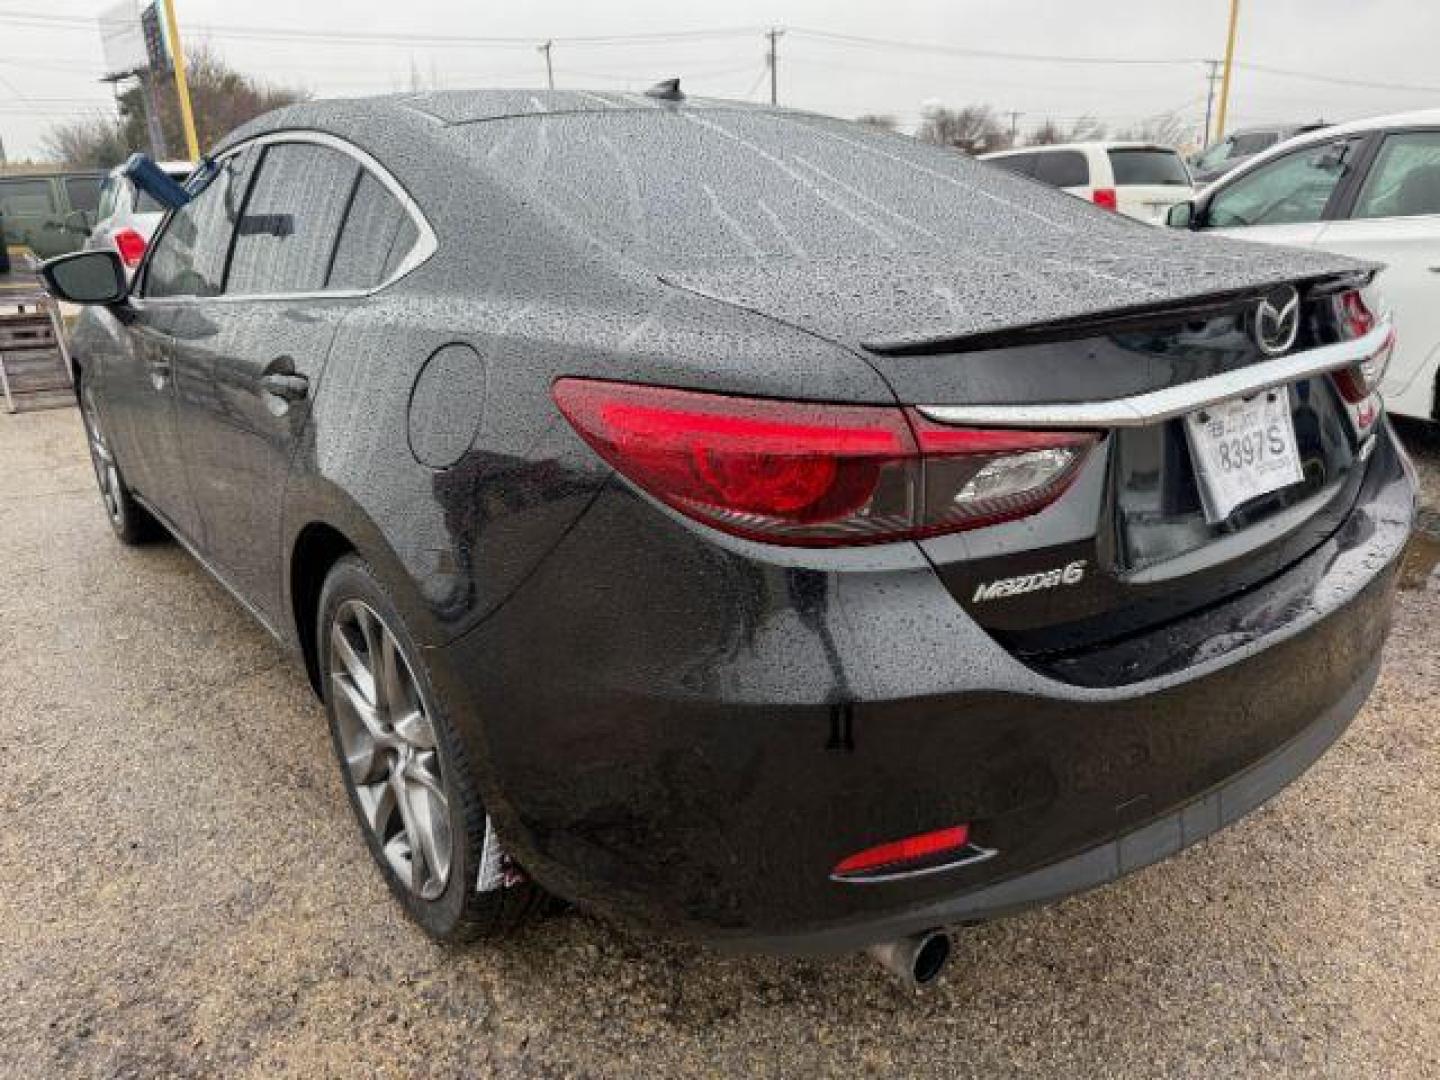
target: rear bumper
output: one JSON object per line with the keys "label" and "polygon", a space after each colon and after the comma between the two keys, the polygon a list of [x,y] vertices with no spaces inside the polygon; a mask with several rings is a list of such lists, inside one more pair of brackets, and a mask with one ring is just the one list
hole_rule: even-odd
{"label": "rear bumper", "polygon": [[[1390,612],[1395,564],[1413,517],[1414,486],[1388,431],[1371,456],[1355,510],[1335,534],[1284,574],[1205,613],[1215,628],[1181,670],[1124,687],[1081,687],[1035,672],[1004,651],[961,610],[917,550],[909,547],[788,555],[699,533],[618,486],[608,489],[513,598],[476,630],[432,655],[437,686],[466,739],[485,798],[507,845],[541,884],[609,917],[729,947],[809,952],[842,950],[938,925],[996,915],[1097,885],[1173,852],[1245,813],[1297,776],[1344,730],[1374,681]],[[872,844],[970,821],[976,842],[999,853],[985,862],[879,884],[832,881],[835,862]]]}
{"label": "rear bumper", "polygon": [[803,935],[748,941],[750,948],[779,952],[822,953],[850,949],[923,931],[1006,915],[1104,885],[1168,857],[1222,829],[1265,803],[1305,772],[1344,733],[1370,693],[1380,670],[1378,656],[1345,695],[1287,744],[1207,794],[1136,829],[1084,851],[1016,877],[870,922],[859,928],[839,927]]}

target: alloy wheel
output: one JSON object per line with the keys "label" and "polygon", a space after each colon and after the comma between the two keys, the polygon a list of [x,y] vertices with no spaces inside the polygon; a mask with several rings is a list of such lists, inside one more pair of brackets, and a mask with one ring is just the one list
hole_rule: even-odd
{"label": "alloy wheel", "polygon": [[434,729],[412,671],[396,639],[377,613],[363,601],[352,599],[340,604],[332,624],[329,642],[330,676],[338,742],[367,828],[371,830],[396,877],[419,897],[432,901],[444,892],[450,873],[453,845],[449,808]]}
{"label": "alloy wheel", "polygon": [[83,386],[81,394],[85,428],[92,462],[107,513],[113,522],[120,524],[123,516],[121,498],[121,481],[110,449],[101,428],[92,392],[88,386]]}

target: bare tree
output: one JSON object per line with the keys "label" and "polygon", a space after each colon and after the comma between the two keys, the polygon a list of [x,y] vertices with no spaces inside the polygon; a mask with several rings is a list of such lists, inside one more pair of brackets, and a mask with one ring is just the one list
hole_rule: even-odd
{"label": "bare tree", "polygon": [[863,114],[855,118],[857,123],[873,128],[890,132],[897,132],[899,128],[899,122],[895,116],[886,114]]}
{"label": "bare tree", "polygon": [[1010,143],[1008,132],[999,122],[990,105],[971,105],[956,110],[939,105],[932,105],[926,109],[917,137],[924,141],[958,148],[970,154],[980,154],[1007,148]]}
{"label": "bare tree", "polygon": [[1179,146],[1191,140],[1193,136],[1192,126],[1176,114],[1172,112],[1157,114],[1137,122],[1119,131],[1116,137],[1121,140],[1153,143],[1165,146]]}
{"label": "bare tree", "polygon": [[[202,149],[214,144],[223,135],[260,114],[309,97],[308,91],[277,87],[231,68],[214,50],[199,45],[187,59],[187,73],[198,139]],[[137,84],[119,95],[119,121],[110,121],[100,118],[52,127],[42,142],[48,152],[64,163],[105,166],[119,163],[135,149],[148,147],[143,90]],[[179,156],[185,145],[177,98],[168,79],[164,90],[158,94],[161,126],[170,152]]]}
{"label": "bare tree", "polygon": [[1029,145],[1041,146],[1057,144],[1066,141],[1067,137],[1065,132],[1055,120],[1046,119],[1030,133],[1027,141]]}
{"label": "bare tree", "polygon": [[116,119],[97,116],[52,126],[41,139],[41,146],[45,156],[54,162],[77,168],[109,168],[124,160],[131,151],[131,145],[126,138],[123,125]]}
{"label": "bare tree", "polygon": [[1105,124],[1092,116],[1082,116],[1072,121],[1065,142],[1078,142],[1104,140],[1107,136],[1107,128]]}

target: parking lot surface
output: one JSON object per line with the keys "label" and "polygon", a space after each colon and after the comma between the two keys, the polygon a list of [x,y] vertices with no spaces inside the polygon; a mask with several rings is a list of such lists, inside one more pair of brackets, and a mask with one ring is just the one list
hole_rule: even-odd
{"label": "parking lot surface", "polygon": [[1440,1076],[1440,435],[1404,429],[1422,471],[1428,529],[1411,544],[1381,682],[1349,733],[1307,776],[1253,816],[1175,859],[1058,906],[962,932],[947,977],[929,994],[907,996],[864,956],[818,961],[722,956],[625,932],[572,911],[546,918],[513,942],[452,952],[436,947],[403,919],[363,850],[333,763],[323,715],[299,670],[231,598],[173,543],[129,551],[113,540],[96,494],[75,411],[0,417],[0,1016],[0,1070],[7,1075],[757,1075],[1229,1075]]}

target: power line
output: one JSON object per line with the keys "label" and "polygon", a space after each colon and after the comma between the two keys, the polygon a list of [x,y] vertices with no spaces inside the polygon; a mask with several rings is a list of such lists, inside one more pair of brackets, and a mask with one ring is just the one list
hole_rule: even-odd
{"label": "power line", "polygon": [[765,80],[769,72],[769,66],[768,63],[762,66],[753,83],[743,96],[743,100],[752,100],[756,92],[761,86]]}
{"label": "power line", "polygon": [[1082,56],[1010,52],[972,48],[934,43],[906,41],[793,27],[789,31],[797,37],[846,45],[895,49],[951,55],[1033,62],[1109,65],[1185,65],[1203,63],[1202,58],[1155,58]]}
{"label": "power line", "polygon": [[1430,86],[1371,81],[1324,75],[1308,72],[1237,61],[1235,66],[1247,70],[1272,75],[1352,87],[1417,93],[1440,94],[1440,86]]}
{"label": "power line", "polygon": [[[289,40],[327,43],[400,44],[465,47],[484,46],[523,48],[536,48],[537,37],[430,34],[399,31],[375,31],[265,27],[241,24],[196,24],[196,34],[243,40]],[[752,36],[762,32],[760,27],[725,28],[595,35],[556,36],[548,40],[570,46],[685,42]],[[22,25],[56,26],[94,30],[96,23],[94,17],[26,12],[0,9],[0,20]]]}
{"label": "power line", "polygon": [[[196,25],[195,34],[242,40],[290,41],[328,44],[425,45],[435,47],[535,48],[540,40],[567,46],[637,45],[720,40],[787,32],[801,38],[843,46],[864,47],[1023,62],[1109,66],[1170,66],[1212,63],[1205,57],[1084,56],[995,50],[849,34],[799,27],[784,29],[754,26],[596,35],[555,36],[551,38],[417,33],[400,31],[320,30],[237,24]],[[1357,79],[1236,60],[1235,66],[1252,72],[1350,87],[1440,95],[1440,86]],[[0,11],[0,21],[16,25],[49,26],[93,30],[97,23],[93,17],[6,9]],[[42,66],[27,59],[26,64]]]}

